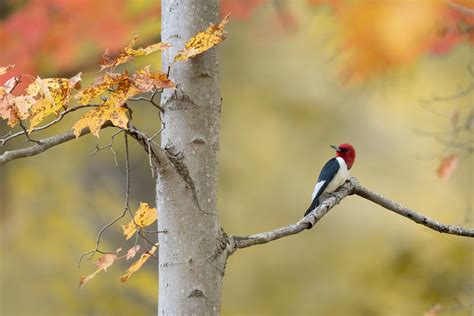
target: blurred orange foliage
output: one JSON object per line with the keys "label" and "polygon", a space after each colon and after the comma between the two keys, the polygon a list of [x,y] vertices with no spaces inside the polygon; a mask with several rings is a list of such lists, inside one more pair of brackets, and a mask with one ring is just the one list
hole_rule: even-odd
{"label": "blurred orange foliage", "polygon": [[54,69],[69,70],[75,67],[75,62],[82,50],[89,44],[97,45],[96,50],[101,51],[108,49],[116,50],[121,47],[134,32],[138,24],[152,17],[160,16],[160,4],[158,0],[152,10],[146,10],[132,15],[129,8],[130,1],[124,0],[104,0],[100,1],[88,0],[34,0],[23,2],[11,0],[8,6],[13,12],[0,22],[0,42],[4,43],[0,57],[0,65],[5,65],[15,61],[16,67],[12,72],[14,76],[21,73],[37,74],[38,69],[44,68],[45,57],[47,57],[48,69]]}

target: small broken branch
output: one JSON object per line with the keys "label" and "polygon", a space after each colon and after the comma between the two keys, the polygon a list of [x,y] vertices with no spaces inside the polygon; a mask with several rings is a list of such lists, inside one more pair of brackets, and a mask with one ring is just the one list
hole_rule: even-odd
{"label": "small broken branch", "polygon": [[[126,133],[129,135],[139,143],[149,155],[150,161],[152,161],[152,157],[156,166],[160,165],[163,167],[170,164],[170,161],[167,154],[164,149],[163,149],[155,142],[153,140],[162,130],[162,129],[157,133],[151,137],[142,132],[132,125],[130,123]],[[153,169],[153,166],[150,167]]]}
{"label": "small broken branch", "polygon": [[267,243],[271,241],[296,234],[305,230],[309,224],[314,225],[336,205],[343,199],[350,195],[354,194],[373,202],[387,209],[405,217],[415,222],[438,232],[467,237],[474,237],[474,228],[469,228],[444,224],[412,210],[377,193],[370,191],[359,184],[356,178],[352,177],[336,191],[323,200],[319,206],[305,217],[301,219],[296,223],[288,226],[265,232],[243,237],[230,235],[228,238],[228,251],[229,255],[233,254],[237,249]]}

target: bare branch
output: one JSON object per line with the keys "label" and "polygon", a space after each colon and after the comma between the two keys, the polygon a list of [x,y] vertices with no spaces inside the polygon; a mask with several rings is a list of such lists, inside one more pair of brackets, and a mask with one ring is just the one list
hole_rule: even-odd
{"label": "bare branch", "polygon": [[89,156],[93,156],[100,151],[107,149],[108,149],[112,152],[114,159],[115,164],[118,168],[118,164],[116,152],[113,147],[114,141],[116,136],[122,132],[124,131],[124,129],[120,129],[120,130],[111,135],[111,142],[108,144],[103,146],[99,146],[99,144],[97,144],[95,150],[89,154]]}
{"label": "bare branch", "polygon": [[[39,143],[33,146],[25,148],[15,150],[11,151],[6,151],[0,155],[0,166],[5,164],[13,160],[26,157],[37,155],[47,150],[52,147],[56,146],[76,138],[74,135],[72,129],[70,131],[57,135],[46,138],[38,141]],[[79,137],[90,133],[90,129],[86,128],[81,133]],[[110,126],[110,124],[104,124],[103,127]]]}
{"label": "bare branch", "polygon": [[351,177],[344,185],[321,202],[319,206],[305,217],[301,219],[296,223],[288,226],[265,232],[243,237],[237,236],[229,236],[228,241],[229,245],[228,250],[230,256],[233,253],[238,249],[266,243],[278,239],[296,234],[305,230],[309,224],[314,225],[326,214],[343,199],[350,195],[357,195],[373,202],[387,209],[438,232],[467,237],[474,237],[474,228],[468,228],[444,224],[412,210],[377,193],[371,191],[361,186],[355,177]]}
{"label": "bare branch", "polygon": [[237,248],[244,248],[260,244],[268,243],[268,242],[285,237],[297,234],[307,229],[310,224],[313,226],[336,205],[340,203],[341,200],[350,195],[353,194],[354,188],[356,182],[355,178],[351,178],[351,181],[346,182],[343,186],[326,199],[314,210],[305,217],[301,219],[296,223],[288,226],[265,232],[243,237],[235,236],[229,236],[229,240],[231,245],[231,255]]}
{"label": "bare branch", "polygon": [[371,191],[361,186],[359,183],[355,183],[354,194],[358,195],[375,203],[383,207],[407,218],[417,223],[425,226],[441,233],[445,233],[455,235],[469,237],[474,237],[474,228],[467,228],[451,225],[441,223],[437,221],[408,208],[379,194]]}

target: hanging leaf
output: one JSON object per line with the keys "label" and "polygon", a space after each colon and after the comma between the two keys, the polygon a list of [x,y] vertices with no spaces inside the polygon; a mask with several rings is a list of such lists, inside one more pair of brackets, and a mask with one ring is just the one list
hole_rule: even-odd
{"label": "hanging leaf", "polygon": [[125,225],[122,225],[123,230],[127,240],[133,236],[138,229],[138,228],[142,228],[150,225],[157,220],[157,212],[156,208],[150,208],[148,204],[141,202],[139,209],[135,212],[134,219],[129,223]]}
{"label": "hanging leaf", "polygon": [[154,246],[153,246],[151,250],[141,255],[142,256],[127,269],[127,273],[121,276],[120,279],[122,283],[126,282],[130,277],[133,273],[137,272],[150,257],[153,256],[158,247]]}
{"label": "hanging leaf", "polygon": [[115,253],[105,254],[98,258],[98,259],[95,264],[99,268],[91,274],[85,277],[80,277],[79,282],[80,287],[82,287],[88,282],[95,277],[98,273],[102,271],[106,272],[107,268],[109,268],[114,262],[117,258],[117,254],[121,251],[121,248],[118,248]]}
{"label": "hanging leaf", "polygon": [[126,256],[126,260],[128,260],[134,257],[135,257],[135,256],[140,249],[140,245],[136,245],[134,246],[128,250]]}
{"label": "hanging leaf", "polygon": [[171,45],[167,43],[159,43],[153,44],[144,48],[132,49],[137,39],[137,36],[135,36],[129,45],[123,49],[115,56],[111,56],[108,50],[105,52],[99,64],[101,67],[101,71],[105,69],[112,68],[127,62],[136,56],[148,55],[156,51],[160,50],[164,50],[170,47]]}
{"label": "hanging leaf", "polygon": [[224,30],[225,25],[228,23],[229,14],[217,25],[212,24],[204,31],[198,33],[185,44],[185,48],[177,53],[173,61],[185,61],[198,55],[206,51],[222,42],[226,37],[226,33]]}

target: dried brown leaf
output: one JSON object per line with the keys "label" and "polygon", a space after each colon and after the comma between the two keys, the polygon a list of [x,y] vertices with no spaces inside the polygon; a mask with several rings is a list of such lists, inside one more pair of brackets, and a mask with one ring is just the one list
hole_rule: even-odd
{"label": "dried brown leaf", "polygon": [[135,256],[140,249],[140,245],[136,245],[134,246],[128,250],[126,256],[126,260],[128,260],[134,257],[135,257]]}
{"label": "dried brown leaf", "polygon": [[80,287],[82,287],[88,282],[95,277],[98,273],[102,271],[102,270],[106,272],[107,268],[109,268],[114,262],[117,258],[117,254],[121,251],[121,248],[120,248],[116,250],[116,253],[111,253],[105,254],[98,258],[98,259],[95,264],[98,268],[98,269],[89,275],[85,277],[80,277],[79,282]]}

